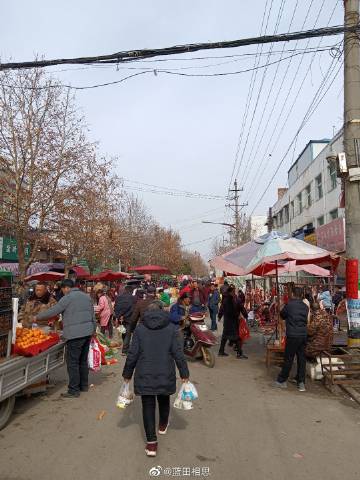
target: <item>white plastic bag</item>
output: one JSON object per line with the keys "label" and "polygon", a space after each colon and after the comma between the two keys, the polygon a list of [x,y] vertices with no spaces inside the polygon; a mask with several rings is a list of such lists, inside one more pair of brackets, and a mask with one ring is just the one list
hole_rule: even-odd
{"label": "white plastic bag", "polygon": [[95,372],[97,372],[101,370],[101,353],[97,340],[94,338],[92,338],[90,344],[88,356],[88,363],[89,369]]}
{"label": "white plastic bag", "polygon": [[116,405],[119,409],[124,409],[133,402],[134,396],[130,389],[130,384],[126,382],[124,382],[121,387],[118,396],[117,400]]}
{"label": "white plastic bag", "polygon": [[182,385],[175,400],[174,405],[175,408],[185,410],[189,410],[193,409],[193,401],[198,399],[198,393],[194,385],[190,382],[186,382],[182,384]]}
{"label": "white plastic bag", "polygon": [[181,392],[181,399],[184,401],[191,401],[191,402],[198,399],[198,394],[197,390],[193,384],[194,383],[189,382],[185,382],[182,386]]}

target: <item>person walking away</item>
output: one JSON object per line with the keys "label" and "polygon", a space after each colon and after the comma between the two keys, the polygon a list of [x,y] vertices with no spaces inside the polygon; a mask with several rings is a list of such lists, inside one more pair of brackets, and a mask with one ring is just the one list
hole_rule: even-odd
{"label": "person walking away", "polygon": [[[21,308],[19,312],[18,318],[18,322],[22,324],[23,327],[28,328],[32,328],[33,320],[34,316],[53,307],[57,302],[47,289],[47,285],[43,282],[36,283],[36,285],[33,293],[26,302]],[[39,320],[39,326],[48,326],[49,323],[48,320]],[[55,314],[54,318],[51,318],[51,321],[55,321],[58,318]]]}
{"label": "person walking away", "polygon": [[148,309],[149,305],[157,301],[156,294],[156,287],[149,285],[146,295],[145,299],[139,299],[135,305],[131,320],[132,331],[134,331],[138,323],[142,321],[144,313]]}
{"label": "person walking away", "polygon": [[284,306],[280,313],[281,318],[286,322],[286,342],[283,367],[274,386],[281,388],[287,388],[287,382],[293,363],[296,354],[297,360],[297,372],[296,379],[299,391],[304,393],[305,389],[306,361],[305,350],[307,338],[307,324],[309,309],[302,299],[302,292],[300,288],[295,287],[292,296],[287,305]]}
{"label": "person walking away", "polygon": [[159,424],[158,433],[162,435],[166,434],[169,424],[170,402],[170,396],[176,392],[176,364],[183,382],[188,381],[189,377],[189,370],[182,350],[178,341],[176,328],[170,321],[169,313],[160,309],[151,309],[144,312],[143,321],[136,327],[123,371],[124,382],[130,382],[134,372],[134,393],[142,398],[143,420],[147,443],[145,450],[147,456],[155,457],[157,453],[157,439],[155,418],[156,414],[156,401],[159,407]]}
{"label": "person walking away", "polygon": [[328,350],[332,347],[333,341],[333,323],[331,315],[320,307],[319,303],[313,303],[310,321],[307,326],[307,342],[305,350],[306,357],[313,360],[323,351]]}
{"label": "person walking away", "polygon": [[132,330],[132,326],[131,321],[137,297],[133,295],[133,289],[130,285],[126,285],[123,293],[120,294],[116,299],[114,309],[115,319],[125,327],[126,332],[123,336],[123,342],[122,353],[124,356],[127,354],[131,340]]}
{"label": "person walking away", "polygon": [[223,284],[220,288],[220,292],[222,296],[225,295],[229,287],[228,281],[226,279]]}
{"label": "person walking away", "polygon": [[63,332],[63,336],[66,341],[66,358],[68,374],[69,378],[68,391],[61,395],[66,398],[76,398],[80,396],[80,392],[84,392],[88,391],[88,355],[91,337],[95,333],[96,325],[95,314],[91,298],[86,294],[75,288],[73,281],[69,279],[65,279],[62,283],[62,291],[64,295],[58,303],[49,309],[38,314],[34,319],[36,323],[53,317],[62,314]]}
{"label": "person walking away", "polygon": [[97,306],[95,307],[95,311],[99,317],[99,321],[100,325],[101,333],[104,334],[108,333],[109,338],[112,338],[113,334],[113,327],[112,323],[113,309],[112,305],[111,300],[108,296],[104,290],[97,290],[96,294],[97,302]]}
{"label": "person walking away", "polygon": [[224,296],[220,308],[218,317],[219,321],[224,317],[223,326],[223,331],[218,356],[229,356],[225,351],[225,347],[228,340],[236,346],[237,353],[236,357],[239,359],[247,359],[247,356],[243,354],[239,334],[240,313],[242,312],[242,307],[236,295],[234,287],[229,287]]}
{"label": "person walking away", "polygon": [[211,323],[211,330],[216,332],[217,328],[217,316],[219,309],[220,298],[220,294],[216,284],[212,283],[210,286],[210,290],[208,300],[208,306],[210,315]]}

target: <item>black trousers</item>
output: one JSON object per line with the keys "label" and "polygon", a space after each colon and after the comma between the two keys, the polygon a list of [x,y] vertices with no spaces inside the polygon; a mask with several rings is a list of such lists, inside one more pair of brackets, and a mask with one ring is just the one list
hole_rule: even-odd
{"label": "black trousers", "polygon": [[[242,355],[242,347],[241,343],[240,338],[236,338],[238,339],[230,340],[230,341],[232,345],[236,344],[238,356],[239,355]],[[222,336],[220,345],[219,352],[220,354],[225,353],[225,350],[226,342],[230,339],[226,336]]]}
{"label": "black trousers", "polygon": [[122,334],[123,344],[122,351],[123,353],[127,353],[129,349],[130,346],[133,329],[133,327],[131,323],[125,323],[123,324],[126,329],[126,333],[124,334]]}
{"label": "black trousers", "polygon": [[110,317],[109,321],[107,326],[101,326],[101,333],[105,335],[107,330],[108,330],[110,340],[113,336],[113,326],[112,317]]}
{"label": "black trousers", "polygon": [[157,442],[156,427],[156,398],[159,406],[159,421],[160,425],[167,425],[169,417],[170,409],[170,396],[166,395],[142,395],[142,399],[143,419],[146,436],[148,442]]}
{"label": "black trousers", "polygon": [[298,383],[305,383],[306,369],[306,362],[305,349],[307,340],[305,336],[303,337],[287,337],[285,349],[284,362],[282,369],[278,377],[278,382],[283,383],[288,379],[293,363],[296,354],[297,360],[297,372],[296,379]]}
{"label": "black trousers", "polygon": [[82,389],[88,389],[88,374],[89,370],[88,365],[88,356],[91,336],[84,337],[68,340],[66,344],[66,358],[68,374],[69,378],[68,393],[78,395]]}

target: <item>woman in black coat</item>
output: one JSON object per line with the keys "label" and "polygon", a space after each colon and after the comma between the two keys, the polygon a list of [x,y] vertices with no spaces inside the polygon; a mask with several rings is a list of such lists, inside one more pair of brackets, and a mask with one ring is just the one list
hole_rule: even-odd
{"label": "woman in black coat", "polygon": [[189,374],[186,360],[178,339],[178,333],[174,325],[170,322],[169,313],[159,309],[152,309],[145,312],[142,323],[138,325],[134,333],[131,345],[123,371],[123,377],[126,383],[130,381],[135,369],[134,382],[134,390],[136,395],[140,395],[142,399],[143,415],[144,426],[147,439],[146,454],[150,456],[156,456],[157,450],[157,440],[155,422],[156,398],[159,405],[159,434],[165,434],[167,430],[170,410],[170,396],[176,392],[176,374],[175,363],[180,373],[180,376],[183,382],[188,380]]}
{"label": "woman in black coat", "polygon": [[236,295],[235,288],[230,286],[224,295],[219,312],[219,321],[224,317],[223,326],[223,332],[218,356],[229,356],[225,351],[225,345],[228,340],[236,345],[237,354],[237,358],[247,358],[242,352],[241,340],[240,339],[239,334],[240,314],[242,313],[246,319],[247,313],[242,303]]}

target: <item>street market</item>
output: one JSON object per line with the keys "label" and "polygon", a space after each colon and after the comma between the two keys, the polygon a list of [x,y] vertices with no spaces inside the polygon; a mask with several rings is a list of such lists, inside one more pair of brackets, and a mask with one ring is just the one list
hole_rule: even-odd
{"label": "street market", "polygon": [[234,0],[185,2],[90,2],[50,2],[4,2],[0,62],[0,480],[135,480],[152,478],[211,478],[215,480],[359,480],[360,470],[357,460],[360,420],[360,0],[259,0],[250,4]]}

